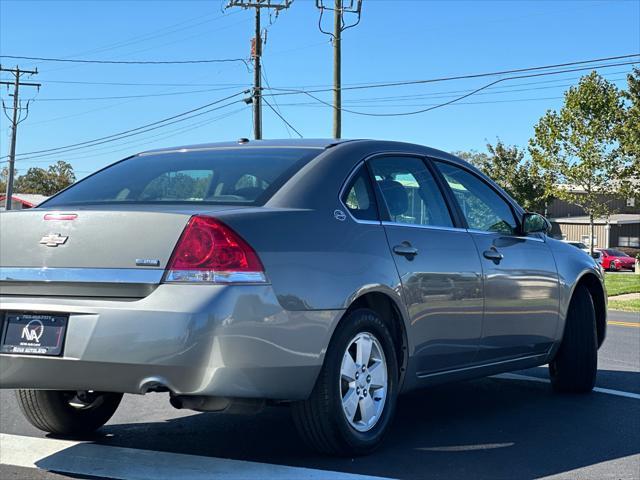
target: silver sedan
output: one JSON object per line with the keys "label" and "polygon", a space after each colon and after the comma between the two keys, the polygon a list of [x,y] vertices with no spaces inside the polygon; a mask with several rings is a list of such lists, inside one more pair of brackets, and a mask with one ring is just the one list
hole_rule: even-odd
{"label": "silver sedan", "polygon": [[553,389],[562,392],[589,392],[595,384],[598,349],[605,337],[606,301],[602,270],[593,259],[574,247],[548,237],[549,223],[538,214],[524,212],[505,192],[469,164],[447,153],[418,145],[370,140],[243,141],[150,151],[124,159],[89,176],[34,209],[0,213],[0,300],[1,306],[0,387],[15,389],[24,415],[35,427],[57,434],[86,434],[101,427],[115,412],[123,393],[168,392],[172,406],[202,411],[249,412],[272,403],[289,404],[301,435],[318,451],[340,455],[366,454],[378,446],[390,427],[399,394],[432,384],[485,376],[549,363]]}

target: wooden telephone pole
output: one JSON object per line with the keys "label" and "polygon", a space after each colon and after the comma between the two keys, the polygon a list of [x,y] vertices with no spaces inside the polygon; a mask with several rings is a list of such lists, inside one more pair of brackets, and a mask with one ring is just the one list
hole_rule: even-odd
{"label": "wooden telephone pole", "polygon": [[[332,41],[334,54],[333,71],[334,88],[333,91],[333,138],[341,138],[342,125],[341,120],[342,106],[341,102],[342,98],[341,93],[341,52],[342,32],[357,25],[360,21],[362,5],[362,0],[333,0],[334,4],[333,7],[324,6],[324,0],[316,0],[316,6],[320,11],[320,15],[319,28],[321,32],[330,36]],[[323,30],[322,25],[322,17],[325,9],[334,11],[334,24],[333,32]],[[344,24],[344,13],[356,14],[357,18],[355,22],[349,25]]]}
{"label": "wooden telephone pole", "polygon": [[263,44],[261,26],[261,8],[275,10],[277,16],[281,10],[289,8],[293,0],[230,0],[226,8],[236,7],[240,7],[244,9],[255,8],[255,35],[252,41],[251,57],[254,62],[254,83],[252,99],[253,107],[253,117],[254,139],[262,139],[262,100],[261,96],[262,88],[261,60]]}
{"label": "wooden telephone pole", "polygon": [[[21,111],[24,109],[20,106],[19,97],[19,90],[20,86],[34,86],[38,88],[42,85],[38,83],[22,82],[21,75],[34,75],[38,73],[37,70],[20,70],[19,66],[14,69],[5,69],[0,64],[0,72],[8,72],[14,75],[14,82],[0,81],[0,85],[14,86],[13,99],[13,109],[7,108],[3,101],[2,105],[4,112],[11,123],[11,138],[8,162],[8,169],[5,205],[6,210],[11,210],[12,204],[13,187],[15,171],[15,160],[17,129],[18,125],[28,117],[29,101],[24,108],[25,116],[21,118]],[[11,118],[7,114],[7,110],[12,110]]]}

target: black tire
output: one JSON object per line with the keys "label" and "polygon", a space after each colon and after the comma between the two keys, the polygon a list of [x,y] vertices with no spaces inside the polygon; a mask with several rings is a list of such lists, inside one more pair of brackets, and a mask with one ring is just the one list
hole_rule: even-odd
{"label": "black tire", "polygon": [[587,288],[583,286],[578,286],[575,291],[568,311],[563,339],[555,358],[549,364],[549,368],[551,384],[555,391],[565,393],[588,393],[594,388],[597,374],[597,353],[598,349],[596,327],[595,310],[592,298]]}
{"label": "black tire", "polygon": [[[380,445],[392,422],[395,411],[398,392],[399,369],[393,338],[387,326],[372,309],[357,309],[344,318],[335,332],[326,353],[324,364],[311,395],[307,400],[293,403],[292,410],[294,422],[301,436],[310,447],[324,454],[340,456],[353,456],[366,455],[374,450]],[[387,395],[383,409],[376,424],[369,431],[361,432],[352,427],[343,412],[340,384],[340,370],[344,353],[351,340],[357,335],[365,332],[373,335],[382,347],[387,365]]]}
{"label": "black tire", "polygon": [[90,394],[93,401],[84,408],[78,408],[71,405],[70,401],[76,396],[77,392],[21,389],[16,391],[16,396],[20,409],[28,421],[37,428],[46,432],[61,435],[83,436],[92,433],[102,426],[112,417],[119,405],[123,395],[119,393],[100,393]]}

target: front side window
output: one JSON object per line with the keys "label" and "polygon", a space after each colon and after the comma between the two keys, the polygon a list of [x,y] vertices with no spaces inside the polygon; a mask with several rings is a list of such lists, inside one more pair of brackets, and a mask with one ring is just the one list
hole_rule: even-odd
{"label": "front side window", "polygon": [[426,226],[452,227],[453,223],[443,196],[435,180],[421,158],[403,157],[380,157],[372,159],[370,163],[373,175],[385,201],[392,222]]}
{"label": "front side window", "polygon": [[517,223],[509,204],[485,182],[475,175],[465,170],[443,162],[435,162],[452,191],[466,219],[469,229],[513,235],[517,233]]}
{"label": "front side window", "polygon": [[377,206],[368,173],[365,166],[361,166],[356,174],[352,178],[343,195],[342,200],[345,205],[353,216],[357,219],[362,220],[378,220]]}
{"label": "front side window", "polygon": [[138,155],[116,163],[77,183],[44,203],[46,207],[67,205],[96,204],[179,203],[225,204],[234,205],[262,205],[298,170],[323,150],[308,148],[231,148],[180,152],[163,152]]}

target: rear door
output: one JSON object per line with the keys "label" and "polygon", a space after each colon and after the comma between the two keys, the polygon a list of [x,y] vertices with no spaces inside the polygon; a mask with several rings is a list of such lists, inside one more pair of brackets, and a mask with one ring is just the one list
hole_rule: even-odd
{"label": "rear door", "polygon": [[559,281],[555,262],[543,234],[519,235],[519,224],[508,201],[479,176],[467,169],[445,162],[435,162],[457,201],[479,252],[483,270],[485,306],[482,337],[478,354],[478,361],[483,363],[545,353],[553,343],[558,325]]}
{"label": "rear door", "polygon": [[401,279],[403,296],[410,316],[410,336],[414,341],[418,375],[470,365],[476,356],[482,325],[482,294],[481,267],[475,246],[470,235],[465,229],[457,227],[442,195],[441,187],[422,157],[395,155],[375,157],[369,160],[368,165],[377,185],[384,227],[392,254]]}

